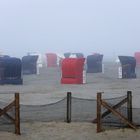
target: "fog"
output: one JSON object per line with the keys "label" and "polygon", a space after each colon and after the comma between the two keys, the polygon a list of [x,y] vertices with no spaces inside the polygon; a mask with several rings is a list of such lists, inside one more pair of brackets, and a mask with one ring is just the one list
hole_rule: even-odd
{"label": "fog", "polygon": [[107,58],[112,58],[118,55],[133,55],[135,51],[140,51],[140,0],[74,0],[5,0],[1,0],[0,5],[0,52],[13,56],[21,57],[29,52],[37,52],[41,53],[52,52],[60,53],[67,52],[82,52],[87,55],[95,52],[102,53]]}

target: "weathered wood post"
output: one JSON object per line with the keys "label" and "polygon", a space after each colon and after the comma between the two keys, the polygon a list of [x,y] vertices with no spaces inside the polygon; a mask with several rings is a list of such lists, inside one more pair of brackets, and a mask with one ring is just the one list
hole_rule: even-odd
{"label": "weathered wood post", "polygon": [[67,123],[70,123],[71,121],[71,92],[67,92]]}
{"label": "weathered wood post", "polygon": [[15,134],[21,135],[20,134],[20,106],[19,93],[15,93]]}
{"label": "weathered wood post", "polygon": [[97,93],[97,133],[98,133],[102,131],[101,118],[101,104],[102,100],[101,102],[102,98],[102,93]]}
{"label": "weathered wood post", "polygon": [[132,115],[132,92],[131,91],[127,91],[127,111],[128,121],[132,123],[133,120]]}

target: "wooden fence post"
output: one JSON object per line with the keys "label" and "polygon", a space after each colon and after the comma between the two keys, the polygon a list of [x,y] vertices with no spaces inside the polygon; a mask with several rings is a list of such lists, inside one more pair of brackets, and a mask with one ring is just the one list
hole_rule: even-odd
{"label": "wooden fence post", "polygon": [[70,123],[71,121],[71,92],[67,92],[67,123]]}
{"label": "wooden fence post", "polygon": [[102,93],[97,93],[97,133],[102,131],[101,118],[101,105]]}
{"label": "wooden fence post", "polygon": [[131,91],[127,91],[127,111],[128,121],[132,123],[133,120],[132,115],[132,92]]}
{"label": "wooden fence post", "polygon": [[19,98],[19,93],[15,93],[15,134],[16,134],[20,135],[20,104],[19,101],[20,103]]}

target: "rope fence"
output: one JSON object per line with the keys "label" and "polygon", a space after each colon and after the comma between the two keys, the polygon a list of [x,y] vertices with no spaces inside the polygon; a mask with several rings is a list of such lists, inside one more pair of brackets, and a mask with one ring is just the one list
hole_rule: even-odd
{"label": "rope fence", "polygon": [[[122,123],[127,127],[133,128],[135,131],[140,123],[139,117],[138,117],[140,113],[140,110],[137,110],[133,111],[132,102],[132,93],[131,91],[127,91],[127,95],[125,96],[118,97],[109,99],[102,99],[102,93],[97,93],[97,99],[87,99],[72,97],[72,93],[71,92],[67,92],[67,96],[63,99],[54,103],[43,105],[24,105],[20,104],[19,93],[15,93],[14,100],[6,105],[0,101],[0,118],[5,117],[7,121],[9,120],[14,124],[15,130],[15,134],[21,135],[20,134],[20,123],[23,122],[34,122],[38,121],[42,122],[61,121],[69,123],[73,121],[74,122],[86,122],[97,123],[97,132],[101,132],[103,130],[102,128],[104,124],[109,125],[116,126],[117,123],[119,128],[120,127],[122,126]],[[3,120],[0,120],[0,125],[3,124]],[[135,120],[138,123],[134,123]],[[2,105],[5,107],[1,107]]]}

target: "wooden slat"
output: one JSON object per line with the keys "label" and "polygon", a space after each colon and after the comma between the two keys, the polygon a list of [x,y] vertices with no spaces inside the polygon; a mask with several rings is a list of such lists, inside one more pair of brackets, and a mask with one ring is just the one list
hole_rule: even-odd
{"label": "wooden slat", "polygon": [[101,116],[101,99],[102,95],[101,97],[102,94],[101,93],[97,93],[97,133],[101,132],[102,130]]}
{"label": "wooden slat", "polygon": [[0,112],[0,116],[4,115],[7,111],[8,112],[15,104],[15,101],[12,102],[1,110]]}
{"label": "wooden slat", "polygon": [[[3,114],[6,118],[11,120],[13,124],[14,122],[15,124],[15,119],[12,117],[7,113]],[[0,112],[4,110],[0,108]]]}
{"label": "wooden slat", "polygon": [[127,111],[128,119],[131,123],[133,119],[132,106],[132,92],[131,91],[127,91]]}
{"label": "wooden slat", "polygon": [[[0,116],[4,115],[6,117],[12,121],[14,123],[15,127],[15,134],[21,135],[20,134],[20,106],[19,101],[20,103],[19,98],[19,93],[15,93],[15,100],[8,105],[2,109],[0,107]],[[12,107],[15,107],[15,119],[12,117],[7,113]]]}
{"label": "wooden slat", "polygon": [[19,98],[19,93],[15,93],[15,134],[21,135],[20,134],[20,108],[19,101],[20,103]]}
{"label": "wooden slat", "polygon": [[127,118],[126,118],[116,110],[115,110],[110,106],[103,100],[102,101],[102,105],[109,110],[115,115],[119,118],[125,123],[131,127],[136,130],[137,128],[133,123],[129,122]]}
{"label": "wooden slat", "polygon": [[[124,99],[112,107],[114,109],[120,108],[119,107],[127,102],[127,98]],[[101,118],[103,118],[111,113],[111,112],[112,111],[108,110],[106,111],[102,114]],[[94,123],[96,123],[97,122],[97,118],[92,121]]]}

